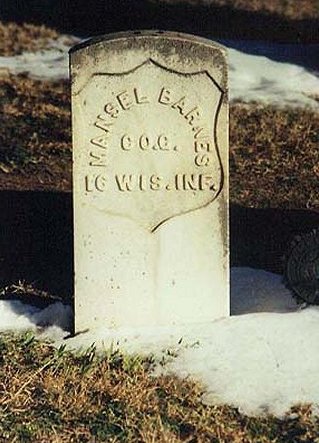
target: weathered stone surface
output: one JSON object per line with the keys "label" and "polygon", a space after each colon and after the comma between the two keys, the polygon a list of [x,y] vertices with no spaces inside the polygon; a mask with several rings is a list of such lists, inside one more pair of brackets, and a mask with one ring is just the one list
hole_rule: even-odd
{"label": "weathered stone surface", "polygon": [[229,311],[228,278],[228,182],[227,153],[228,149],[227,72],[223,49],[209,41],[181,34],[154,32],[137,32],[114,35],[90,41],[71,50],[72,99],[74,167],[76,330],[103,324],[108,327],[181,324],[205,321],[227,315]]}

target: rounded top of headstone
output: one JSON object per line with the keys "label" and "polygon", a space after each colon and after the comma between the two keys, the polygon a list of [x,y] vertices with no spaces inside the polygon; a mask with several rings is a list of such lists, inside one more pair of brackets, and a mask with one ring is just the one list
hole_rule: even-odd
{"label": "rounded top of headstone", "polygon": [[72,47],[69,51],[70,55],[71,54],[77,51],[88,47],[94,45],[104,42],[120,40],[139,39],[155,39],[162,38],[172,40],[180,40],[187,41],[191,43],[200,44],[207,46],[216,47],[221,50],[226,50],[226,48],[220,44],[206,38],[191,34],[171,31],[157,30],[133,30],[131,31],[119,32],[115,33],[105,34],[88,39]]}

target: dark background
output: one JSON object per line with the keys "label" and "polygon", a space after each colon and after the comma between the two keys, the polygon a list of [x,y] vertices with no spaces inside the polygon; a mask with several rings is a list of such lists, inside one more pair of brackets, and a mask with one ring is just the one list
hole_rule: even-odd
{"label": "dark background", "polygon": [[136,29],[159,29],[186,32],[205,36],[241,39],[243,38],[273,40],[284,42],[314,43],[319,42],[318,19],[306,19],[292,20],[278,15],[259,11],[255,12],[236,9],[230,6],[223,6],[198,4],[194,5],[184,2],[163,3],[159,1],[143,0],[0,0],[0,19],[4,21],[26,22],[38,24],[44,24],[60,31],[84,36]]}

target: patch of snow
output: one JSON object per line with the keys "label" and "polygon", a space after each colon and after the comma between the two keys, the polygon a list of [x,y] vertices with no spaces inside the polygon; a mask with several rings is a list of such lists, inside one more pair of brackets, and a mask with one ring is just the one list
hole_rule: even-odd
{"label": "patch of snow", "polygon": [[277,43],[268,41],[252,40],[216,39],[219,43],[229,48],[232,48],[247,54],[259,56],[264,56],[271,60],[302,66],[313,72],[318,72],[319,68],[318,59],[319,44]]}
{"label": "patch of snow", "polygon": [[22,330],[42,331],[48,328],[53,327],[60,329],[59,337],[67,334],[64,332],[70,328],[73,315],[71,307],[60,302],[54,303],[43,309],[23,303],[17,300],[0,300],[0,310],[1,314],[0,323],[0,331],[24,331]]}
{"label": "patch of snow", "polygon": [[314,307],[288,314],[253,314],[234,317],[210,324],[197,333],[198,346],[185,348],[165,367],[163,371],[192,376],[201,380],[208,389],[202,400],[207,404],[226,403],[236,406],[243,412],[251,415],[269,412],[281,417],[293,405],[299,403],[313,403],[316,408],[319,404],[318,372],[319,368],[319,308]]}
{"label": "patch of snow", "polygon": [[69,69],[68,52],[71,47],[76,44],[79,43],[80,39],[72,36],[62,36],[56,40],[52,40],[48,48],[35,52],[25,52],[16,56],[0,56],[0,70],[7,70],[13,74],[26,74],[34,79],[55,81],[65,79],[67,79],[69,75]]}
{"label": "patch of snow", "polygon": [[279,313],[295,311],[298,307],[296,300],[292,295],[290,290],[285,287],[282,276],[261,270],[256,271],[250,268],[237,268],[235,267],[231,269],[231,315],[236,315],[261,312],[275,312]]}
{"label": "patch of snow", "polygon": [[307,106],[319,109],[319,102],[309,96],[313,95],[318,95],[319,87],[319,77],[314,73],[309,71],[303,67],[290,63],[285,63],[272,60],[264,56],[248,54],[232,48],[228,48],[229,70],[229,82],[230,96],[232,100],[240,100],[246,102],[254,101],[267,104],[295,106]]}
{"label": "patch of snow", "polygon": [[[163,373],[174,373],[180,376],[191,376],[203,383],[207,391],[202,400],[206,403],[226,403],[238,407],[242,412],[253,415],[269,412],[281,417],[292,406],[300,402],[313,404],[315,409],[319,407],[319,307],[309,307],[301,310],[295,303],[291,294],[282,283],[281,277],[264,271],[245,268],[232,268],[231,284],[232,313],[236,315],[206,324],[196,324],[185,327],[170,327],[111,330],[96,330],[84,331],[71,338],[66,338],[72,322],[72,309],[60,303],[56,303],[42,310],[16,301],[0,301],[0,331],[32,329],[40,337],[50,339],[58,346],[63,343],[70,349],[87,348],[94,343],[98,349],[104,349],[118,347],[125,351],[142,354],[152,353],[160,360],[166,361],[164,366],[158,364],[155,374]],[[166,350],[173,350],[177,357],[172,357]]]}
{"label": "patch of snow", "polygon": [[25,305],[20,302],[15,300],[10,301],[4,300],[6,301],[0,300],[0,310],[1,314],[0,325],[0,331],[14,330],[18,331],[23,330],[30,329],[34,330],[34,325],[30,319],[35,314],[38,312],[38,309],[32,306]]}
{"label": "patch of snow", "polygon": [[[310,97],[319,93],[319,78],[313,70],[299,65],[303,63],[308,66],[307,59],[302,52],[307,53],[306,49],[302,50],[300,45],[267,44],[266,42],[221,40],[228,50],[229,70],[229,85],[230,97],[232,101],[256,102],[281,106],[306,106],[319,109],[319,102]],[[23,73],[28,73],[32,78],[44,80],[54,80],[67,79],[69,74],[68,69],[68,49],[81,40],[76,37],[62,36],[58,41],[52,41],[52,48],[34,53],[26,53],[13,57],[0,57],[0,69],[6,69],[14,74]],[[309,56],[312,61],[310,65],[314,65],[314,53],[318,51],[319,45],[311,45],[311,52]],[[295,63],[287,61],[295,59]]]}

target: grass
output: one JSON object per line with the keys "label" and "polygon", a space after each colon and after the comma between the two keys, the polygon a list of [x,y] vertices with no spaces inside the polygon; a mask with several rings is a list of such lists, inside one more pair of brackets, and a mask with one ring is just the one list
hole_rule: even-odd
{"label": "grass", "polygon": [[227,6],[239,10],[258,12],[262,12],[270,14],[274,14],[291,19],[298,19],[300,20],[308,18],[312,19],[319,18],[319,8],[317,0],[301,0],[297,1],[293,0],[160,0],[168,3],[179,2],[188,2],[195,5],[206,4],[220,6]]}
{"label": "grass", "polygon": [[63,302],[63,298],[56,295],[53,295],[46,291],[40,289],[36,287],[34,283],[29,283],[23,280],[19,280],[16,282],[3,287],[0,286],[0,300],[8,300],[12,299],[17,300],[39,307],[46,307],[50,304],[57,302]]}
{"label": "grass", "polygon": [[11,76],[0,81],[0,114],[1,126],[5,128],[5,132],[0,134],[0,147],[12,148],[11,163],[16,163],[20,166],[26,163],[25,156],[30,157],[32,152],[34,156],[41,151],[41,156],[37,156],[38,160],[47,154],[64,153],[70,154],[71,125],[70,116],[69,92],[66,84],[62,82],[51,83],[30,80],[25,76]]}
{"label": "grass", "polygon": [[237,9],[242,9],[252,11],[261,11],[286,17],[290,19],[294,19],[319,18],[319,8],[317,0],[300,0],[297,2],[294,0],[215,0],[217,4],[222,4],[235,7]]}
{"label": "grass", "polygon": [[238,104],[232,106],[230,112],[230,193],[232,202],[252,207],[278,207],[287,209],[296,208],[319,209],[319,184],[318,150],[319,138],[318,134],[319,122],[319,114],[305,109],[278,109],[270,106],[264,107],[256,105],[244,106]]}
{"label": "grass", "polygon": [[4,23],[0,21],[0,56],[8,56],[20,54],[25,51],[31,51],[33,52],[47,47],[50,41],[57,39],[58,33],[52,29],[42,26],[24,23],[23,24],[9,23]]}
{"label": "grass", "polygon": [[144,359],[134,356],[128,356],[112,349],[101,355],[97,354],[93,346],[83,353],[72,353],[61,347],[57,349],[48,344],[36,340],[30,333],[20,335],[0,335],[0,441],[33,442],[189,442],[195,443],[208,442],[318,442],[319,420],[313,416],[310,406],[301,406],[294,408],[289,416],[279,419],[272,416],[248,417],[229,406],[206,406],[201,403],[202,387],[189,380],[181,380],[174,376],[152,377],[151,370],[154,363],[152,358]]}
{"label": "grass", "polygon": [[58,82],[54,83],[34,81],[24,76],[9,76],[0,79],[0,124],[2,128],[0,136],[0,170],[3,175],[3,185],[8,189],[12,188],[19,189],[54,187],[56,189],[63,189],[70,185],[71,175],[71,125],[69,95],[68,85],[64,82]]}

